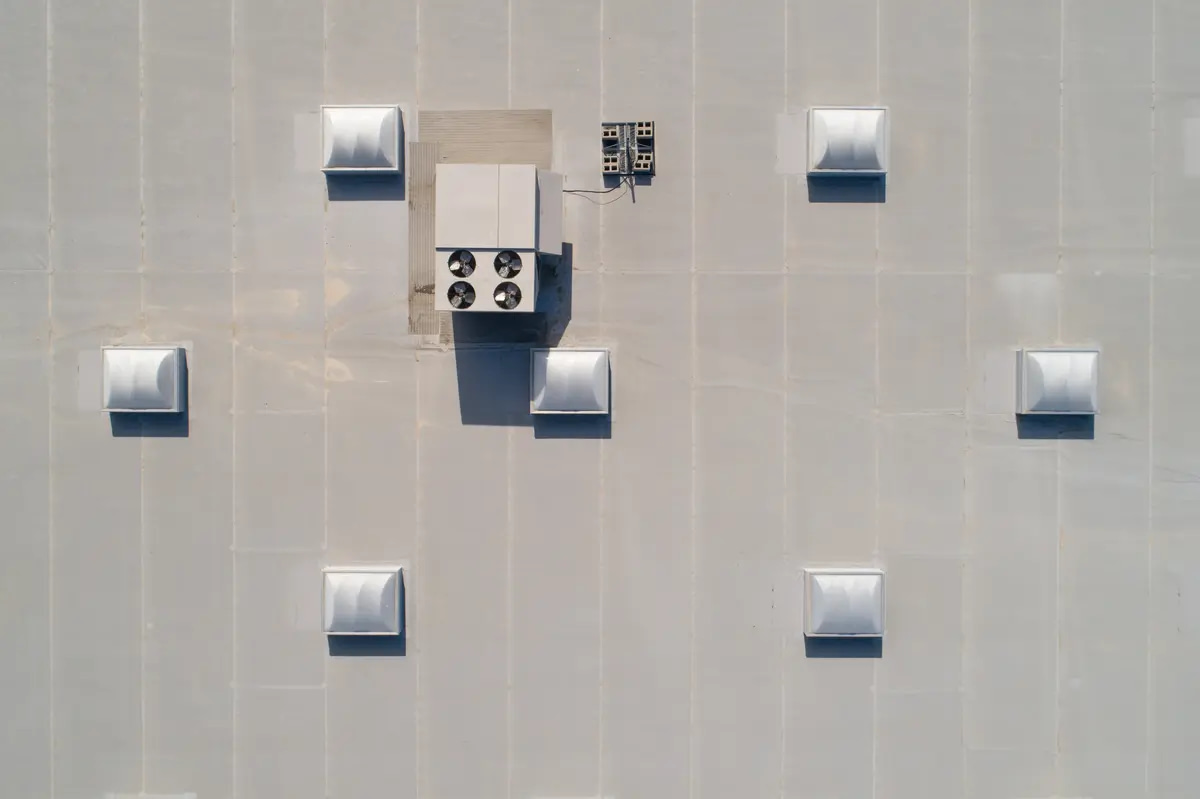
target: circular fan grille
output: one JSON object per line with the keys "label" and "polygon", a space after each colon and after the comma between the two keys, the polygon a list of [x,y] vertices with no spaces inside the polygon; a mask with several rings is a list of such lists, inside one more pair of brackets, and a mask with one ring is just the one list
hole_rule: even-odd
{"label": "circular fan grille", "polygon": [[517,285],[511,282],[502,282],[496,288],[494,294],[494,300],[497,306],[505,310],[511,310],[517,307],[521,300],[521,290]]}
{"label": "circular fan grille", "polygon": [[522,263],[520,256],[515,252],[510,250],[506,250],[499,253],[494,260],[494,267],[498,275],[502,278],[507,280],[513,278],[521,271]]}
{"label": "circular fan grille", "polygon": [[457,281],[450,286],[447,292],[447,297],[450,304],[454,309],[462,310],[470,307],[474,302],[476,298],[475,291],[471,285],[464,281]]}
{"label": "circular fan grille", "polygon": [[471,252],[467,250],[457,250],[452,253],[449,258],[447,263],[451,273],[458,277],[463,278],[470,277],[475,270],[476,265],[475,258]]}

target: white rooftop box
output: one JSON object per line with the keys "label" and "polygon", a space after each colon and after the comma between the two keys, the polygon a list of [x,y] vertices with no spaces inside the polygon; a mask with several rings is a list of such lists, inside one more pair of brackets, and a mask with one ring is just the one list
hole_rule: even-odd
{"label": "white rooftop box", "polygon": [[886,174],[888,167],[889,134],[886,107],[812,107],[808,113],[808,174],[813,175],[846,175],[881,176]]}
{"label": "white rooftop box", "polygon": [[538,169],[534,165],[438,164],[436,168],[435,245],[439,250],[476,249],[531,251],[552,255],[562,255],[562,175]]}
{"label": "white rooftop box", "polygon": [[185,350],[177,347],[103,347],[102,352],[102,411],[116,413],[176,413],[185,410],[186,402],[184,378],[186,366]]}
{"label": "white rooftop box", "polygon": [[1043,414],[1091,415],[1098,412],[1098,369],[1099,351],[1092,349],[1054,349],[1025,350],[1019,351],[1017,413],[1022,415]]}
{"label": "white rooftop box", "polygon": [[531,414],[605,414],[609,413],[610,379],[609,352],[605,349],[532,349],[531,354]]}
{"label": "white rooftop box", "polygon": [[327,173],[396,173],[402,170],[402,119],[398,105],[322,105],[322,169]]}
{"label": "white rooftop box", "polygon": [[402,569],[398,566],[360,566],[356,567],[329,567],[323,570],[323,631],[329,635],[398,635],[403,631],[402,584]]}
{"label": "white rooftop box", "polygon": [[884,575],[882,570],[871,568],[846,568],[842,569],[806,569],[804,573],[805,591],[804,635],[811,637],[882,637],[884,630]]}

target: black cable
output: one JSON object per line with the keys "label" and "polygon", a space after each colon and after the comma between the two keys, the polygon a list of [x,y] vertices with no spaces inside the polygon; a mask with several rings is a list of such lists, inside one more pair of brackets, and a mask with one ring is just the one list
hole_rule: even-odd
{"label": "black cable", "polygon": [[[605,190],[564,190],[563,193],[580,194],[582,198],[595,205],[605,205],[614,203],[622,199],[629,193],[629,189],[632,182],[632,177],[622,177],[621,181],[616,185]],[[616,197],[603,202],[595,200],[585,195],[596,194],[607,194],[623,187],[627,190]]]}
{"label": "black cable", "polygon": [[625,184],[623,179],[621,183],[604,190],[572,190],[564,189],[563,194],[607,194],[620,188]]}

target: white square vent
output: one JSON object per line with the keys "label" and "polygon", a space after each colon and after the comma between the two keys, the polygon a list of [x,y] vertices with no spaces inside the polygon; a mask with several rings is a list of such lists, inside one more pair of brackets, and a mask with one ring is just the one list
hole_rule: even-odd
{"label": "white square vent", "polygon": [[531,354],[531,414],[585,414],[600,415],[609,413],[610,381],[609,351],[605,349],[532,349]]}
{"label": "white square vent", "polygon": [[327,173],[399,173],[402,168],[402,118],[398,105],[322,105],[322,169]]}
{"label": "white square vent", "polygon": [[1017,413],[1023,415],[1046,414],[1073,415],[1092,415],[1098,412],[1098,373],[1099,351],[1092,349],[1056,349],[1024,350],[1019,352]]}
{"label": "white square vent", "polygon": [[562,246],[562,176],[541,170],[532,165],[438,164],[436,168],[435,213],[435,309],[441,311],[473,311],[531,313],[536,311],[539,255],[561,255]]}
{"label": "white square vent", "polygon": [[103,347],[102,352],[102,411],[114,413],[178,413],[186,409],[185,383],[186,355],[181,347]]}
{"label": "white square vent", "polygon": [[882,570],[871,568],[847,568],[843,569],[806,569],[804,573],[805,591],[804,635],[811,637],[882,637],[884,630],[884,574]]}
{"label": "white square vent", "polygon": [[813,175],[844,175],[881,176],[886,174],[888,167],[889,134],[887,109],[882,107],[812,107],[808,114],[808,174]]}
{"label": "white square vent", "polygon": [[328,635],[357,635],[394,636],[403,632],[403,616],[402,569],[398,566],[363,566],[359,567],[328,567],[323,570],[323,630]]}

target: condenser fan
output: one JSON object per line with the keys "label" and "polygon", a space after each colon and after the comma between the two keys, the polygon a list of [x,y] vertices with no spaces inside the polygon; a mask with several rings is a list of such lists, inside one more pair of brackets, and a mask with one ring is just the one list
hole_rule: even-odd
{"label": "condenser fan", "polygon": [[450,256],[447,263],[451,272],[457,277],[463,278],[470,277],[475,270],[476,263],[475,258],[471,252],[467,250],[456,250]]}
{"label": "condenser fan", "polygon": [[517,307],[521,300],[521,290],[517,285],[511,282],[502,282],[496,288],[494,294],[494,300],[498,307],[505,310],[511,310]]}
{"label": "condenser fan", "polygon": [[505,280],[513,278],[521,271],[522,266],[521,257],[515,252],[510,250],[506,250],[499,253],[494,260],[494,267],[498,275]]}
{"label": "condenser fan", "polygon": [[476,298],[475,291],[471,285],[464,281],[457,281],[451,285],[447,292],[447,297],[450,304],[455,310],[463,310],[469,308],[474,302]]}

